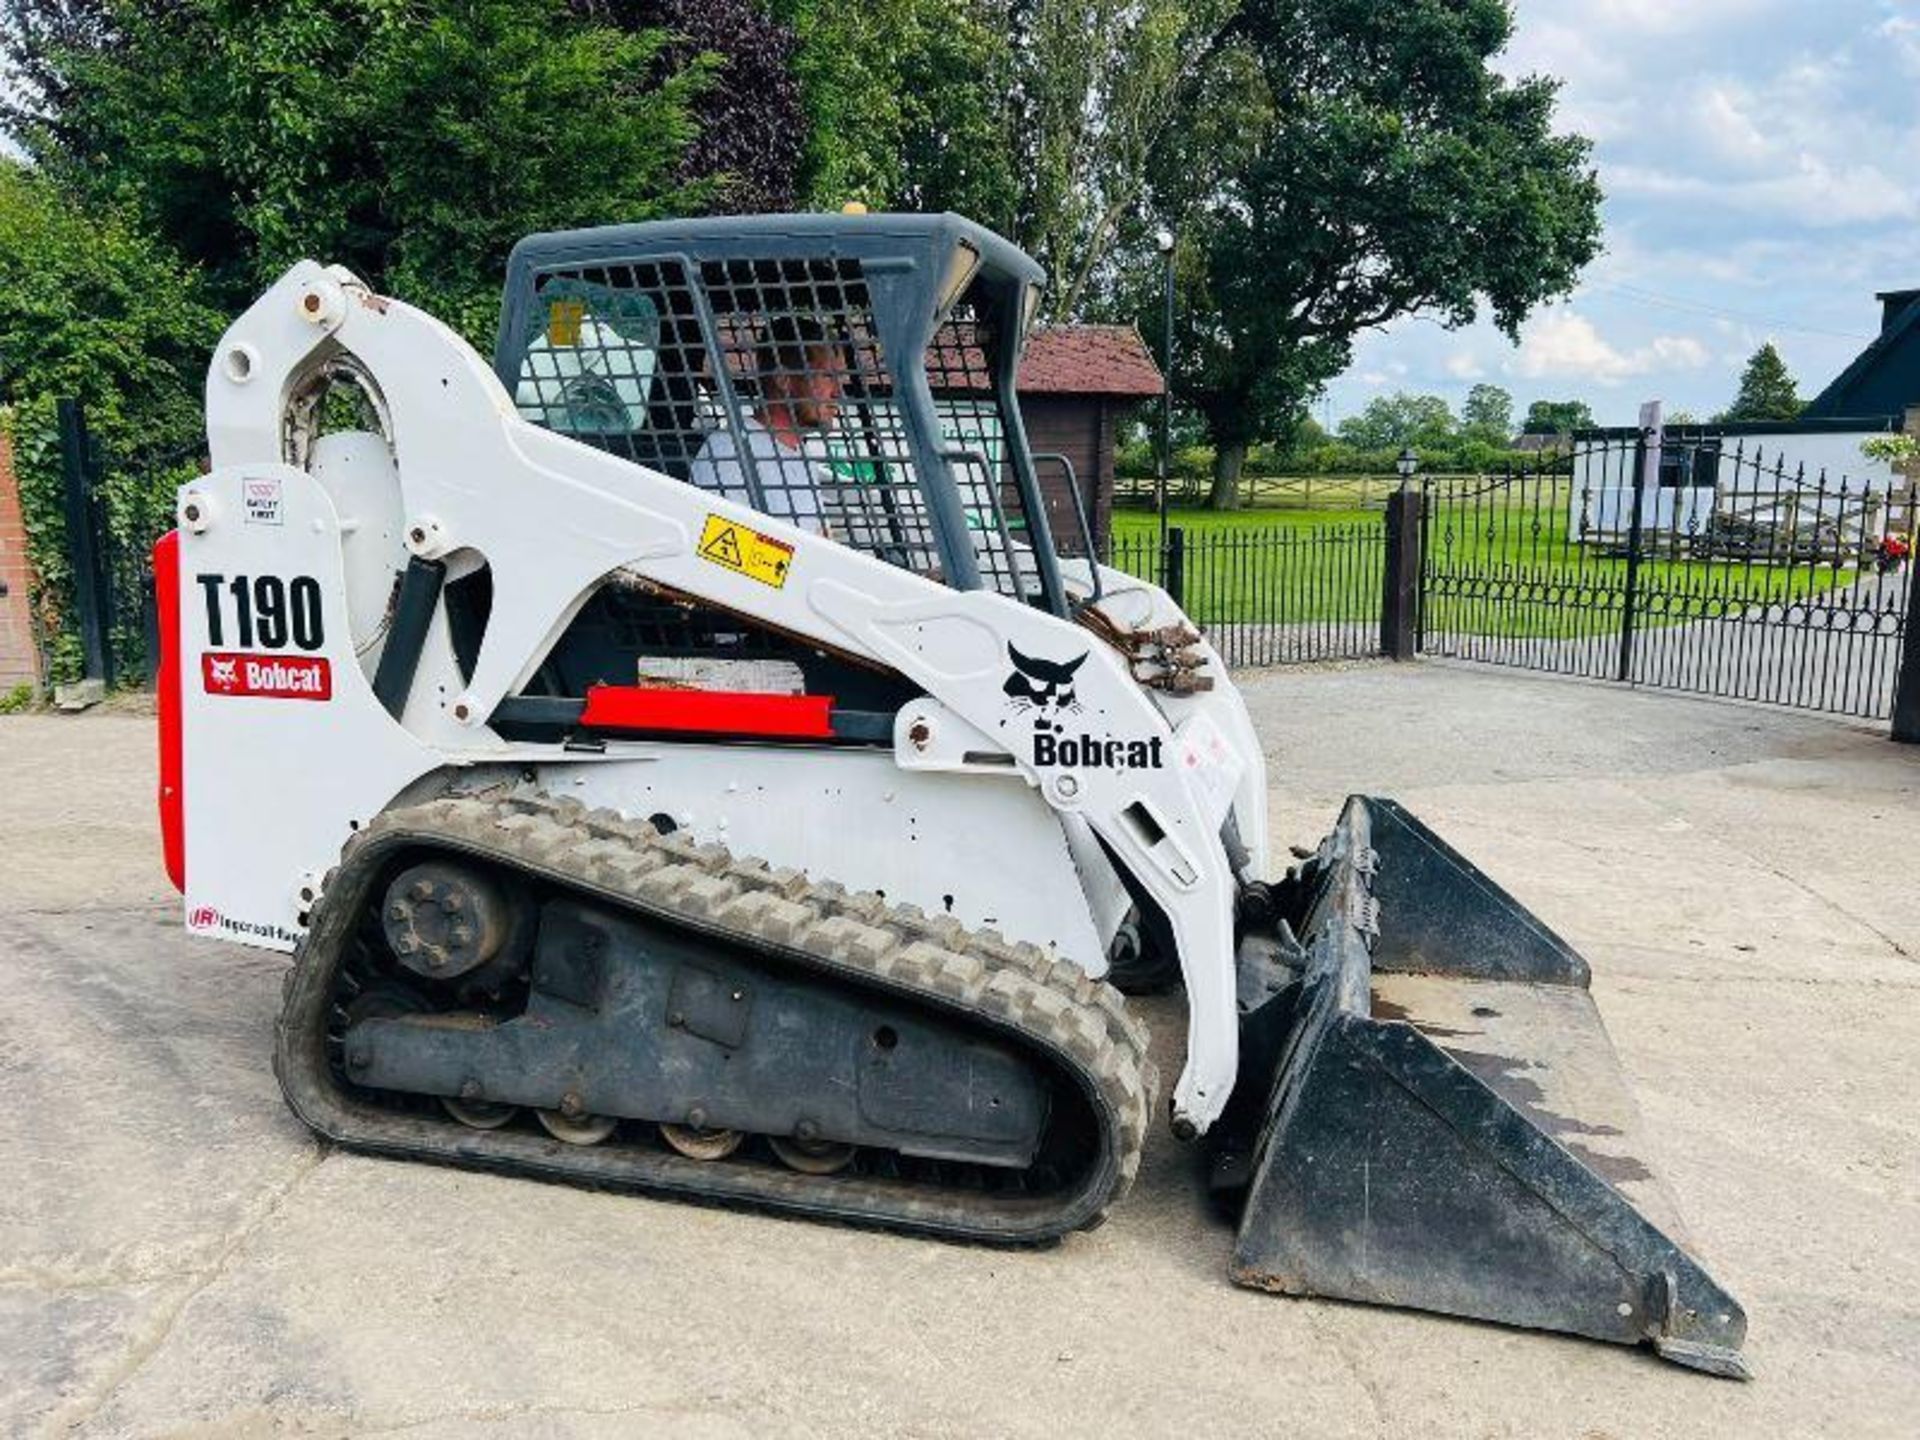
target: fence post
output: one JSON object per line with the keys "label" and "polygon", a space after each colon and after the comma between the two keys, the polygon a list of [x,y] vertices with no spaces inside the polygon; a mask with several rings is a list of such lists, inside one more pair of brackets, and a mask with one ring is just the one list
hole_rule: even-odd
{"label": "fence post", "polygon": [[1920,577],[1914,569],[1914,561],[1910,559],[1907,566],[1907,601],[1904,638],[1897,676],[1892,721],[1892,738],[1900,743],[1920,744]]}
{"label": "fence post", "polygon": [[[1920,574],[1916,574],[1916,559],[1910,556],[1906,564],[1908,590],[1903,646],[1897,664],[1891,738],[1900,743],[1920,744]],[[1910,543],[1920,537],[1920,464],[1910,463],[1895,472],[1906,481],[1903,522],[1904,532]],[[1903,433],[1920,438],[1920,406],[1909,406],[1904,413]],[[1886,529],[1893,530],[1895,490],[1889,489]]]}
{"label": "fence post", "polygon": [[1175,604],[1184,608],[1184,588],[1186,552],[1184,527],[1174,526],[1167,530],[1167,544],[1164,559],[1164,579],[1163,588]]}
{"label": "fence post", "polygon": [[1641,407],[1640,425],[1635,445],[1631,516],[1616,679],[1631,684],[1637,609],[1637,593],[1643,537],[1643,511],[1650,470],[1657,474],[1662,436],[1662,404],[1655,401]]}
{"label": "fence post", "polygon": [[1385,521],[1385,548],[1379,648],[1386,657],[1396,661],[1412,661],[1418,649],[1421,560],[1421,494],[1411,483],[1405,482],[1388,498]]}
{"label": "fence post", "polygon": [[107,630],[106,584],[91,500],[89,440],[84,409],[78,400],[62,398],[56,404],[61,449],[68,551],[73,571],[74,592],[82,643],[86,679],[113,685],[113,656]]}

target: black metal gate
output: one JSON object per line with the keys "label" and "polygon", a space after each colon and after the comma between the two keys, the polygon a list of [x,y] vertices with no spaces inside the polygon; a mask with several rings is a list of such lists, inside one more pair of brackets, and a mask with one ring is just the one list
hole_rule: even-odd
{"label": "black metal gate", "polygon": [[1108,562],[1126,573],[1157,580],[1205,632],[1230,667],[1256,667],[1374,656],[1382,652],[1383,579],[1389,542],[1384,516],[1371,514],[1364,519],[1296,526],[1224,526],[1215,530],[1173,526],[1164,556],[1153,533],[1115,537]]}
{"label": "black metal gate", "polygon": [[1421,648],[1427,653],[1877,719],[1892,717],[1914,602],[1911,557],[1920,489],[1912,480],[1861,482],[1788,465],[1762,445],[1698,432],[1607,433],[1525,472],[1427,485],[1424,510]]}
{"label": "black metal gate", "polygon": [[63,635],[55,640],[53,675],[97,681],[108,687],[150,681],[158,661],[157,613],[152,590],[150,555],[154,541],[172,525],[175,489],[201,467],[202,440],[122,454],[102,444],[90,433],[85,408],[77,401],[62,398],[57,404],[66,539],[64,572],[48,577],[59,585]]}

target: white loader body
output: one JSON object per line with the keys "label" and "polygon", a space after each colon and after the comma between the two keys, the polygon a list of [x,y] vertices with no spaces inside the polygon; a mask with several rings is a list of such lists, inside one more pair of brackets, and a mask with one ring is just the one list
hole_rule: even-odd
{"label": "white loader body", "polygon": [[[642,818],[663,814],[698,837],[1043,945],[1097,977],[1128,902],[1106,852],[1126,866],[1169,918],[1190,1002],[1189,1061],[1172,1099],[1176,1119],[1203,1131],[1225,1102],[1236,1072],[1232,872],[1220,835],[1231,810],[1257,875],[1265,870],[1265,772],[1250,721],[1216,658],[1211,692],[1155,696],[1089,631],[993,592],[955,590],[526,422],[485,361],[442,324],[338,271],[302,262],[262,297],[224,336],[208,373],[212,472],[182,490],[179,539],[186,915],[195,930],[289,950],[344,841],[380,811],[465,769],[531,767],[543,785]],[[594,591],[613,576],[634,576],[898,673],[925,693],[898,715],[891,758],[822,746],[613,742],[594,752],[504,740],[486,724]],[[492,611],[472,674],[464,677],[438,615],[398,721],[377,701],[371,682],[383,637],[366,631],[394,571],[409,555],[492,572]],[[289,463],[288,406],[316,372],[346,363],[369,379],[383,406],[398,503],[377,479],[382,459],[367,434],[321,438],[306,469]],[[1084,655],[1054,729],[1008,698],[1009,648],[1063,662]],[[1106,571],[1108,614],[1132,630],[1177,624],[1179,611],[1151,585]],[[719,525],[789,558],[779,585],[701,554]]]}

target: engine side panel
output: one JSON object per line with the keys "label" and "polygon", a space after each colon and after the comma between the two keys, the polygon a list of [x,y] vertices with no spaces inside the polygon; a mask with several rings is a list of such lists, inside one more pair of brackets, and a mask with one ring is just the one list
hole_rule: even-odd
{"label": "engine side panel", "polygon": [[1011,940],[1034,942],[1096,976],[1104,975],[1110,932],[1097,934],[1089,903],[1072,904],[1072,895],[1114,886],[1110,869],[1081,875],[1057,814],[1017,775],[953,775],[902,770],[890,752],[731,745],[672,744],[620,747],[626,758],[541,765],[535,772],[544,789],[644,820],[661,813],[697,839],[722,843],[731,851],[880,893],[891,902],[917,905],[930,915],[952,914],[970,928],[996,929]]}

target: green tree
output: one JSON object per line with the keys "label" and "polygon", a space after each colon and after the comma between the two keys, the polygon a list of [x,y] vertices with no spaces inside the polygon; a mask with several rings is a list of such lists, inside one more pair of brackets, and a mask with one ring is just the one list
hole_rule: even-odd
{"label": "green tree", "polygon": [[222,303],[236,307],[303,253],[349,265],[378,287],[427,306],[479,343],[491,339],[503,260],[515,239],[534,230],[645,218],[702,206],[715,187],[686,185],[679,167],[696,130],[691,109],[718,63],[707,57],[674,67],[663,62],[666,32],[625,30],[571,14],[562,0],[285,0],[249,5],[193,0],[162,6],[126,0],[9,0],[8,57],[26,81],[27,100],[10,105],[0,122],[50,176],[85,197],[123,206],[205,273]]}
{"label": "green tree", "polygon": [[670,68],[710,55],[719,61],[717,75],[693,104],[699,133],[681,157],[680,175],[685,181],[712,180],[717,184],[714,207],[734,213],[786,212],[794,207],[806,127],[800,88],[793,65],[796,36],[757,0],[568,0],[571,11],[587,20],[608,22],[628,31],[665,30],[675,37],[661,57]]}
{"label": "green tree", "polygon": [[1512,439],[1514,430],[1513,397],[1508,391],[1496,385],[1481,383],[1472,387],[1464,403],[1461,418],[1461,427],[1468,437],[1489,445],[1505,447]]}
{"label": "green tree", "polygon": [[1013,73],[1007,92],[1010,131],[1017,147],[1020,203],[1013,235],[1054,277],[1046,308],[1052,319],[1080,316],[1099,271],[1148,192],[1151,161],[1198,90],[1224,30],[1240,7],[1231,0],[1001,0],[1012,45]]}
{"label": "green tree", "polygon": [[963,0],[772,0],[772,12],[795,34],[794,70],[799,80],[807,123],[800,191],[812,208],[831,210],[856,201],[878,208],[960,211],[1010,234],[1019,202],[1005,93],[1011,79],[1011,48],[998,21],[1000,4],[976,4]]}
{"label": "green tree", "polygon": [[1322,424],[1309,413],[1301,411],[1289,433],[1274,442],[1288,452],[1297,453],[1318,448],[1329,443],[1331,438]]}
{"label": "green tree", "polygon": [[[1248,0],[1216,45],[1204,81],[1154,152],[1154,202],[1181,238],[1177,257],[1183,301],[1176,337],[1176,390],[1205,416],[1216,451],[1212,504],[1231,509],[1247,447],[1276,433],[1349,360],[1355,335],[1413,312],[1455,327],[1473,321],[1483,301],[1510,337],[1534,306],[1567,292],[1599,246],[1599,197],[1587,140],[1553,131],[1556,82],[1542,77],[1504,78],[1490,64],[1508,42],[1513,20],[1506,0],[1375,0]],[[1136,291],[1137,311],[1156,327],[1155,309]]]}
{"label": "green tree", "polygon": [[1375,397],[1360,414],[1346,418],[1336,429],[1342,442],[1355,449],[1375,451],[1406,448],[1439,448],[1455,440],[1456,424],[1445,398],[1433,395],[1415,395],[1399,392],[1392,395]]}
{"label": "green tree", "polygon": [[1562,401],[1537,400],[1529,406],[1523,428],[1525,433],[1539,435],[1568,435],[1578,430],[1593,428],[1595,421],[1590,407],[1586,402],[1574,400]]}
{"label": "green tree", "polygon": [[1773,342],[1767,341],[1751,356],[1743,371],[1736,397],[1731,407],[1718,418],[1725,421],[1778,421],[1795,419],[1805,406],[1797,391],[1797,385]]}
{"label": "green tree", "polygon": [[903,208],[960,210],[995,227],[1031,252],[1053,276],[1045,307],[1055,319],[1079,315],[1098,297],[1105,265],[1146,195],[1150,161],[1204,71],[1223,26],[1237,8],[1232,0],[775,0],[775,10],[799,36],[798,65],[809,116],[808,193],[814,205],[831,209],[850,199]]}

